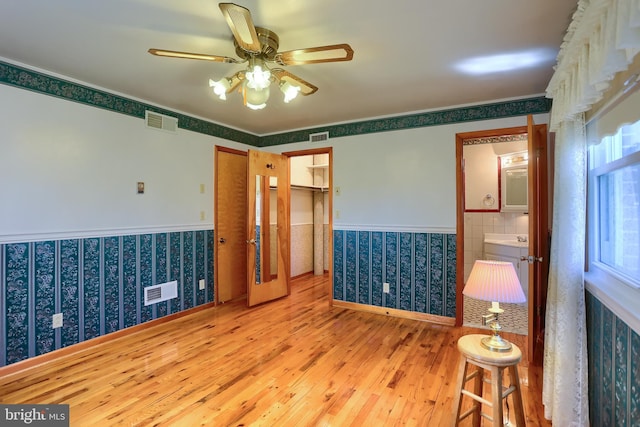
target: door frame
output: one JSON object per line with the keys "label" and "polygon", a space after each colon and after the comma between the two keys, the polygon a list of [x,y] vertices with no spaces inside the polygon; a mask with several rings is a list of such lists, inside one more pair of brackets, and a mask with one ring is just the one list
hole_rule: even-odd
{"label": "door frame", "polygon": [[[464,287],[464,213],[465,198],[463,152],[463,141],[468,139],[497,137],[503,135],[524,134],[529,132],[529,125],[506,128],[467,132],[456,134],[456,283],[456,326],[462,326],[464,309],[463,305],[464,301],[462,292]],[[545,314],[543,308],[547,301],[534,301],[533,296],[546,298],[546,275],[541,275],[539,279],[529,283],[528,319],[528,349],[527,358],[530,363],[535,363],[538,355],[542,353],[542,343],[534,330],[535,325],[544,325],[544,318]],[[546,133],[547,128],[546,124],[532,126],[539,135],[545,138],[545,146],[548,146],[548,139]],[[546,225],[548,216],[548,200],[539,206],[538,215],[545,218]],[[549,193],[547,188],[541,190],[534,195],[535,199],[542,203],[541,196],[545,197]],[[528,153],[530,162],[534,159],[538,159],[539,153]],[[539,185],[548,185],[547,179],[539,181]],[[540,247],[547,248],[547,242],[539,242]],[[538,235],[546,234],[548,230],[538,230]],[[546,253],[537,256],[543,256],[548,266],[548,258]],[[530,271],[534,268],[540,263],[530,264]],[[546,163],[542,173],[547,175]],[[543,161],[547,162],[545,154]]]}
{"label": "door frame", "polygon": [[[328,174],[329,185],[328,186],[328,241],[328,272],[330,280],[327,283],[329,299],[329,304],[332,305],[333,301],[333,221],[333,147],[323,147],[319,148],[284,152],[281,153],[289,158],[289,176],[291,179],[291,163],[290,158],[293,157],[320,154],[328,154],[329,161]],[[291,241],[291,227],[289,227],[289,241]],[[291,196],[289,199],[289,210],[291,207]],[[289,181],[289,190],[291,186]]]}

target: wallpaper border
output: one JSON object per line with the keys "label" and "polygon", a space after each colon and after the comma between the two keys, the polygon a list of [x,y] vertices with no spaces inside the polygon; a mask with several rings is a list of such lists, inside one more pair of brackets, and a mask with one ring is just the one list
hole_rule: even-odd
{"label": "wallpaper border", "polygon": [[406,115],[339,124],[261,136],[244,132],[211,122],[186,115],[85,85],[67,80],[0,60],[0,83],[11,86],[139,118],[144,120],[146,110],[177,118],[178,126],[182,129],[222,138],[256,147],[267,147],[308,141],[310,134],[327,131],[332,138],[424,127],[536,114],[548,113],[551,108],[552,100],[542,96],[497,102],[489,104],[459,107],[436,111],[423,112]]}

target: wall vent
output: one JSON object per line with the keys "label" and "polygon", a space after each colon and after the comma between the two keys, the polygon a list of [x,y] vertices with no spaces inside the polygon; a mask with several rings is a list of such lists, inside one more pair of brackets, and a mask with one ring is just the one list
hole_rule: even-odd
{"label": "wall vent", "polygon": [[169,300],[177,297],[177,281],[168,282],[144,288],[144,302],[145,306]]}
{"label": "wall vent", "polygon": [[174,117],[164,115],[146,110],[145,113],[145,120],[146,126],[151,128],[173,132],[176,132],[178,125],[178,119]]}
{"label": "wall vent", "polygon": [[309,134],[309,142],[315,143],[320,142],[327,141],[329,138],[329,133],[330,132],[326,131],[324,132]]}

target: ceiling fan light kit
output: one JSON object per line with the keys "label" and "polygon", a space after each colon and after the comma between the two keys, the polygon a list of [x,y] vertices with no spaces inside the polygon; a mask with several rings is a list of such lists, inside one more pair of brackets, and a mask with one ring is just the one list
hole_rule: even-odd
{"label": "ceiling fan light kit", "polygon": [[[209,85],[218,98],[226,101],[226,95],[237,89],[242,94],[244,106],[256,110],[265,108],[270,95],[270,85],[275,82],[283,94],[285,103],[289,103],[300,94],[306,96],[315,93],[319,88],[280,67],[285,66],[330,62],[350,61],[353,57],[353,50],[347,43],[294,50],[278,53],[279,39],[276,33],[264,28],[254,26],[250,10],[232,3],[220,3],[219,6],[232,32],[236,53],[242,60],[224,56],[155,49],[148,49],[149,53],[157,56],[188,59],[204,60],[225,63],[248,63],[247,69],[240,71],[229,77],[224,77],[217,81],[209,79]],[[268,63],[277,64],[272,69]]]}

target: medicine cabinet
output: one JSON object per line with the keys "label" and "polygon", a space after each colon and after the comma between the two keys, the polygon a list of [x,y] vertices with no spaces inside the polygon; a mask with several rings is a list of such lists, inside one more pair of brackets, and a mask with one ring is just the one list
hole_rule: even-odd
{"label": "medicine cabinet", "polygon": [[528,212],[528,167],[527,152],[522,152],[500,157],[500,163],[501,169],[500,173],[501,189],[501,212]]}

